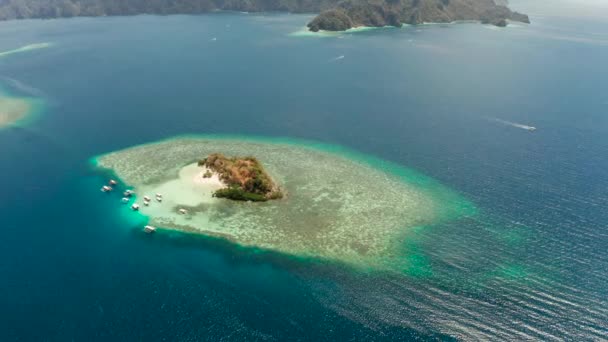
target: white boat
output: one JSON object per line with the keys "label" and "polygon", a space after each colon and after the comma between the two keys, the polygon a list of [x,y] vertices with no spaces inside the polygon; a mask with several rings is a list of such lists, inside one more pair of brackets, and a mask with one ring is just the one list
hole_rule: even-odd
{"label": "white boat", "polygon": [[144,228],[144,232],[150,234],[150,233],[154,233],[156,231],[156,227],[150,225],[146,225]]}
{"label": "white boat", "polygon": [[128,203],[129,202],[129,198],[125,197],[123,197],[122,200],[123,203]]}
{"label": "white boat", "polygon": [[150,202],[148,201],[144,201],[144,205],[147,206],[149,206]]}
{"label": "white boat", "polygon": [[109,181],[109,184],[113,186],[118,184],[116,180],[112,179]]}
{"label": "white boat", "polygon": [[135,193],[131,190],[127,190],[122,194],[126,197],[130,197]]}
{"label": "white boat", "polygon": [[158,202],[162,202],[162,197],[156,197],[156,199]]}
{"label": "white boat", "polygon": [[145,199],[143,200],[149,202],[151,200],[149,196],[144,196],[143,198]]}
{"label": "white boat", "polygon": [[187,214],[187,210],[182,208],[180,210],[179,208],[179,213],[182,214]]}
{"label": "white boat", "polygon": [[158,193],[156,193],[156,197],[158,198],[162,198],[163,197],[162,194]]}
{"label": "white boat", "polygon": [[112,187],[105,185],[107,186],[103,186],[101,189],[102,192],[108,192],[112,191]]}
{"label": "white boat", "polygon": [[137,211],[139,210],[140,206],[136,203],[134,203],[131,207],[132,210]]}

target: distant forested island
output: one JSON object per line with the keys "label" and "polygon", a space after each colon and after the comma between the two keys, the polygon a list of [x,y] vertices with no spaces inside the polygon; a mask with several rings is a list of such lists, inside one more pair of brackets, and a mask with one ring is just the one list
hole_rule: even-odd
{"label": "distant forested island", "polygon": [[311,31],[325,30],[330,31],[340,31],[355,27],[366,26],[374,27],[389,26],[399,27],[404,24],[441,23],[469,20],[500,26],[507,26],[509,20],[529,23],[529,16],[507,9],[505,0],[0,0],[0,20],[36,18],[59,18],[81,16],[108,16],[150,14],[198,14],[221,10],[258,12],[321,13],[307,25]]}

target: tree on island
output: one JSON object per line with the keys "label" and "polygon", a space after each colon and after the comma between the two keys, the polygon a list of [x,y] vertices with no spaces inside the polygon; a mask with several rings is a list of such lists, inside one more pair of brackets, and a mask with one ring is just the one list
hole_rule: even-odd
{"label": "tree on island", "polygon": [[210,170],[219,174],[219,178],[228,186],[222,189],[217,190],[214,194],[215,197],[243,201],[265,201],[275,199],[279,199],[283,197],[283,193],[280,189],[267,173],[259,161],[254,157],[245,157],[241,158],[233,157],[229,158],[220,153],[215,153],[199,161],[197,165],[206,167]]}

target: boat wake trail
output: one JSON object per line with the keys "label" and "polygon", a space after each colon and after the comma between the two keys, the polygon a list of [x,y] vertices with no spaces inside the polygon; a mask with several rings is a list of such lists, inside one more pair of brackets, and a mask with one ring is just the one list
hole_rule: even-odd
{"label": "boat wake trail", "polygon": [[490,118],[491,121],[497,122],[505,125],[522,129],[530,131],[535,131],[537,127],[522,124],[504,120],[496,118]]}
{"label": "boat wake trail", "polygon": [[0,58],[3,57],[14,54],[33,50],[47,48],[51,46],[53,44],[49,43],[44,42],[46,43],[39,43],[27,45],[19,48],[7,51],[0,52]]}
{"label": "boat wake trail", "polygon": [[336,62],[341,60],[345,58],[345,56],[343,55],[341,55],[337,57],[331,59],[330,62]]}

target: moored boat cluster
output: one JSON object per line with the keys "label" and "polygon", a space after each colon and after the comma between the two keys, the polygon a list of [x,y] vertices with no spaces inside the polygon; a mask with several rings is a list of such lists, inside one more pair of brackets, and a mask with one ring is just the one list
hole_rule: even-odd
{"label": "moored boat cluster", "polygon": [[[101,191],[105,193],[112,192],[118,183],[115,179],[110,179],[107,185],[102,186]],[[123,192],[122,203],[126,204],[130,202],[131,199],[135,194],[134,190],[128,189]],[[143,198],[143,206],[149,206],[152,202],[152,198],[146,194]],[[157,228],[150,225],[146,225],[143,230],[146,233],[154,233]],[[155,198],[156,202],[161,203],[163,202],[163,195],[159,193],[155,193]],[[134,211],[139,211],[140,207],[139,203],[133,203],[130,208]],[[179,213],[183,215],[187,214],[189,212],[185,209],[180,207]]]}
{"label": "moored boat cluster", "polygon": [[[105,193],[112,192],[118,183],[115,179],[110,179],[107,185],[102,186],[101,191]],[[127,204],[135,193],[133,190],[128,189],[123,192],[122,203]],[[150,225],[146,225],[143,230],[146,233],[150,234],[156,232],[156,227]],[[133,203],[130,208],[134,211],[139,211],[140,207],[138,203]],[[144,205],[148,206],[151,200],[148,196],[144,196]],[[158,202],[162,202],[162,194],[156,194],[156,199]]]}

